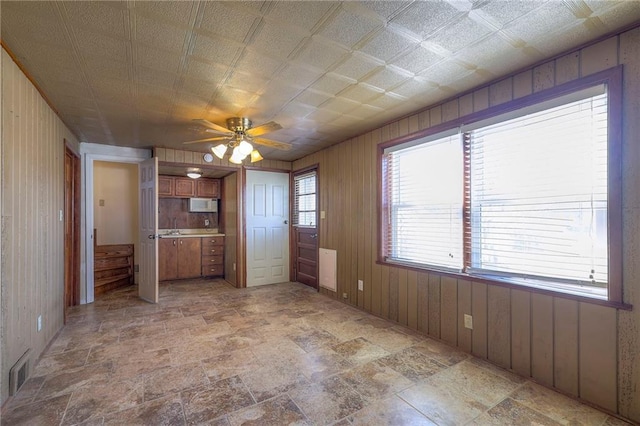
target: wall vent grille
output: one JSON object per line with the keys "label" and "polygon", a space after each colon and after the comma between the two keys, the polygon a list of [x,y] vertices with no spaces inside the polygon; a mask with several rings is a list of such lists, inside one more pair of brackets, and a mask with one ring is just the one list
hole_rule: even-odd
{"label": "wall vent grille", "polygon": [[29,376],[30,372],[30,357],[31,349],[28,349],[12,367],[9,373],[9,395],[14,396],[26,381]]}

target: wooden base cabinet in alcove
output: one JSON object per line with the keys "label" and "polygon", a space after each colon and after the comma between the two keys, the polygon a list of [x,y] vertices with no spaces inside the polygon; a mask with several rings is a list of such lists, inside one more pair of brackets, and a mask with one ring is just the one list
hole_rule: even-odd
{"label": "wooden base cabinet in alcove", "polygon": [[166,280],[201,277],[201,238],[161,238],[159,241],[159,257],[158,261],[160,281]]}

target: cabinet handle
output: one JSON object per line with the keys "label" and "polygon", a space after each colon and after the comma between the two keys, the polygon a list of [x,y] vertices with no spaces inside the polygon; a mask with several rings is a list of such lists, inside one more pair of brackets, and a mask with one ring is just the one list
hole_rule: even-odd
{"label": "cabinet handle", "polygon": [[215,251],[215,249],[212,249],[211,252],[214,253]]}
{"label": "cabinet handle", "polygon": [[180,242],[181,246],[183,243],[183,241],[181,239]]}
{"label": "cabinet handle", "polygon": [[214,239],[209,242],[214,243],[217,241]]}
{"label": "cabinet handle", "polygon": [[215,262],[215,259],[211,259],[210,262],[213,262],[211,263]]}
{"label": "cabinet handle", "polygon": [[177,245],[176,244],[176,240],[174,238],[173,242],[173,246]]}

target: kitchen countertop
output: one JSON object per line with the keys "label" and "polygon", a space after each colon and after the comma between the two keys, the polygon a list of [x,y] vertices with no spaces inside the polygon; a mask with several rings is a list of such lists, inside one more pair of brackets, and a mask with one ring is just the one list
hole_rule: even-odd
{"label": "kitchen countertop", "polygon": [[173,231],[169,229],[160,229],[158,232],[158,238],[187,238],[210,237],[216,236],[219,237],[223,237],[226,235],[224,233],[220,233],[218,229],[212,228],[207,228],[203,229],[179,229],[177,234],[171,233]]}

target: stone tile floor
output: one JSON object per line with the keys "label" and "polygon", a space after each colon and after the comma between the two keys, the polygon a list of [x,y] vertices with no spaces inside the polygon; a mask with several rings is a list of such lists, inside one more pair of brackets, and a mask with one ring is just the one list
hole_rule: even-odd
{"label": "stone tile floor", "polygon": [[204,424],[213,425],[490,425],[620,425],[624,422],[441,343],[321,295],[302,284],[288,283],[238,290],[221,281],[194,281],[161,284],[159,305],[142,302],[133,287],[111,292],[92,304],[73,308],[68,322],[35,367],[32,376],[16,396],[3,407],[2,425],[186,425]]}

